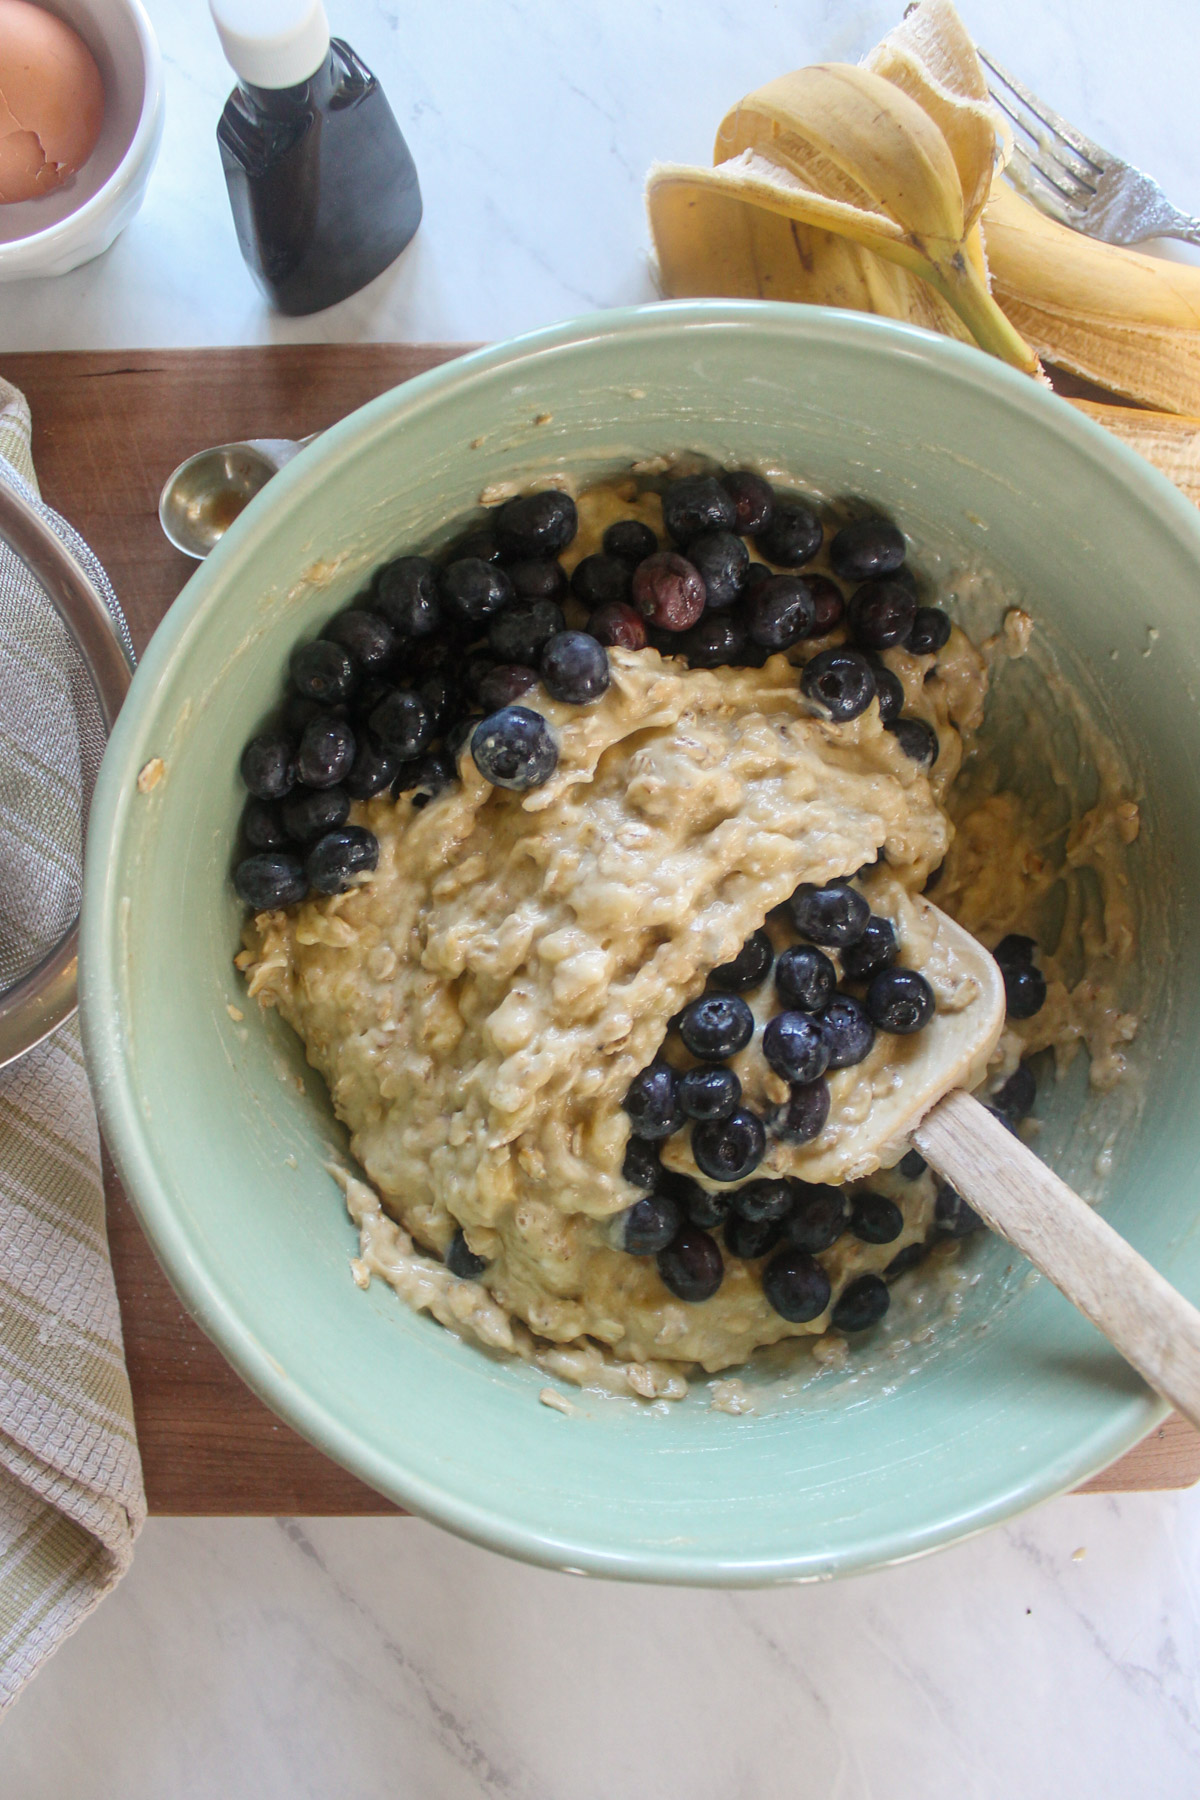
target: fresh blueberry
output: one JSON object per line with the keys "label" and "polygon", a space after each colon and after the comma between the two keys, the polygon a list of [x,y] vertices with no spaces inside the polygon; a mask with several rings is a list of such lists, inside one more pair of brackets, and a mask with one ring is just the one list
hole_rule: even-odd
{"label": "fresh blueberry", "polygon": [[323,835],[344,825],[349,817],[350,797],[345,788],[335,787],[322,790],[299,790],[288,796],[281,809],[284,826],[290,838],[304,844],[309,844]]}
{"label": "fresh blueberry", "polygon": [[770,1067],[784,1079],[792,1083],[808,1084],[823,1075],[829,1063],[829,1048],[821,1027],[811,1015],[801,1011],[787,1011],[776,1015],[767,1022],[762,1035],[763,1054]]}
{"label": "fresh blueberry", "polygon": [[296,766],[298,776],[303,785],[310,788],[329,788],[344,781],[354,764],[357,748],[356,736],[346,721],[330,713],[313,719],[305,729],[297,751]]}
{"label": "fresh blueberry", "polygon": [[711,1180],[724,1183],[742,1182],[757,1167],[765,1152],[765,1130],[761,1119],[748,1109],[739,1108],[726,1119],[698,1122],[693,1127],[691,1137],[692,1154],[701,1172]]}
{"label": "fresh blueberry", "polygon": [[289,672],[293,688],[302,697],[330,705],[347,700],[355,684],[355,670],[353,662],[346,649],[323,638],[297,647],[290,655]]}
{"label": "fresh blueberry", "polygon": [[816,1258],[802,1248],[786,1246],[777,1253],[765,1267],[762,1274],[763,1293],[770,1306],[783,1318],[794,1323],[806,1323],[818,1318],[829,1306],[832,1291],[829,1277]]}
{"label": "fresh blueberry", "polygon": [[557,745],[546,721],[538,712],[519,706],[509,706],[483,719],[471,734],[471,753],[480,774],[494,785],[520,791],[544,784],[554,772],[558,759]]}
{"label": "fresh blueberry", "polygon": [[893,574],[904,562],[906,546],[903,533],[889,520],[883,517],[873,516],[856,520],[840,529],[833,537],[830,547],[830,563],[835,574],[843,580],[861,582]]}
{"label": "fresh blueberry", "polygon": [[916,606],[914,596],[904,583],[886,579],[866,582],[856,590],[850,601],[847,614],[851,637],[862,650],[877,651],[906,643],[915,619]]}
{"label": "fresh blueberry", "polygon": [[791,1088],[788,1101],[778,1108],[772,1118],[772,1128],[776,1136],[785,1143],[798,1145],[810,1142],[818,1136],[828,1120],[831,1098],[828,1083],[823,1077],[809,1084],[797,1084]]}
{"label": "fresh blueberry", "polygon": [[576,566],[570,578],[571,592],[589,612],[605,604],[629,600],[632,572],[630,565],[618,557],[597,553],[583,558]]}
{"label": "fresh blueberry", "polygon": [[940,609],[932,607],[917,607],[906,647],[912,655],[926,655],[935,654],[943,648],[950,638],[951,622],[947,614]]}
{"label": "fresh blueberry", "polygon": [[463,1232],[460,1227],[455,1232],[446,1249],[444,1256],[444,1264],[451,1274],[461,1279],[477,1280],[487,1267],[487,1259],[477,1255],[469,1249]]}
{"label": "fresh blueberry", "polygon": [[358,607],[351,607],[336,615],[324,629],[323,637],[340,645],[349,653],[358,669],[368,674],[382,670],[396,654],[399,640],[396,633],[386,619],[378,613]]}
{"label": "fresh blueberry", "polygon": [[640,1256],[656,1254],[665,1249],[675,1239],[683,1222],[683,1213],[677,1202],[667,1194],[655,1192],[634,1203],[621,1217],[619,1231],[621,1246],[627,1253]]}
{"label": "fresh blueberry", "polygon": [[462,700],[457,686],[451,675],[436,670],[424,676],[419,682],[416,689],[428,709],[435,735],[442,733],[455,717]]}
{"label": "fresh blueberry", "polygon": [[730,531],[702,532],[690,539],[688,545],[688,559],[700,573],[705,584],[708,608],[717,611],[728,609],[735,604],[742,590],[750,560],[748,551],[741,538]]}
{"label": "fresh blueberry", "polygon": [[844,1190],[825,1185],[797,1182],[793,1185],[798,1191],[786,1229],[787,1238],[796,1248],[815,1254],[829,1249],[845,1231],[848,1221]]}
{"label": "fresh blueberry", "polygon": [[836,583],[824,576],[811,574],[806,577],[812,597],[815,611],[814,621],[809,635],[814,638],[826,636],[841,624],[845,613],[845,601],[843,593]]}
{"label": "fresh blueberry", "polygon": [[603,645],[638,651],[646,646],[647,639],[646,625],[640,614],[628,603],[616,602],[599,608],[588,618],[586,631]]}
{"label": "fresh blueberry", "polygon": [[757,582],[745,596],[742,609],[747,635],[752,643],[773,653],[788,649],[812,633],[816,615],[811,585],[807,578],[793,575],[769,575],[767,579]]}
{"label": "fresh blueberry", "polygon": [[462,685],[465,692],[472,700],[479,702],[481,684],[496,666],[496,660],[487,650],[479,649],[467,656],[462,672]]}
{"label": "fresh blueberry", "polygon": [[751,561],[748,567],[743,591],[744,595],[764,580],[774,579],[773,572],[767,564],[757,561]]}
{"label": "fresh blueberry", "polygon": [[732,1206],[732,1195],[727,1191],[707,1189],[697,1182],[682,1176],[672,1176],[669,1190],[674,1198],[679,1200],[690,1223],[710,1232],[722,1226],[728,1217]]}
{"label": "fresh blueberry", "polygon": [[488,627],[488,648],[499,662],[521,664],[536,668],[543,648],[550,638],[566,629],[562,608],[552,599],[535,599],[517,602],[492,617]]}
{"label": "fresh blueberry", "polygon": [[517,601],[548,601],[560,603],[565,599],[569,589],[569,582],[565,571],[557,560],[552,558],[536,558],[507,564],[506,570]]}
{"label": "fresh blueberry", "polygon": [[283,735],[297,739],[311,719],[321,713],[332,710],[344,715],[348,708],[341,702],[330,708],[322,706],[319,702],[290,690],[285,695],[281,711],[281,720]]}
{"label": "fresh blueberry", "polygon": [[620,558],[628,564],[635,565],[654,553],[658,548],[658,540],[653,528],[635,519],[616,521],[605,530],[602,541],[602,549],[607,556]]}
{"label": "fresh blueberry", "polygon": [[888,726],[898,718],[904,704],[905,696],[903,685],[898,676],[881,662],[873,662],[872,666],[876,684],[876,695],[881,723]]}
{"label": "fresh blueberry", "polygon": [[949,1182],[943,1181],[938,1186],[935,1199],[935,1224],[939,1234],[953,1238],[961,1238],[983,1229],[984,1222]]}
{"label": "fresh blueberry", "polygon": [[745,645],[745,632],[740,620],[729,612],[706,612],[697,623],[679,637],[678,652],[686,657],[690,667],[713,668],[741,663]]}
{"label": "fresh blueberry", "polygon": [[715,477],[702,475],[673,480],[665,489],[662,498],[664,528],[675,543],[687,546],[692,539],[704,533],[733,530],[736,525],[736,507],[733,500]]}
{"label": "fresh blueberry", "polygon": [[381,614],[401,641],[412,642],[429,637],[437,631],[441,623],[441,606],[439,602],[436,567],[428,559],[418,556],[403,556],[383,566],[374,577],[374,609]]}
{"label": "fresh blueberry", "polygon": [[849,981],[868,981],[891,966],[898,954],[898,945],[894,926],[889,919],[872,914],[862,936],[857,943],[844,949],[841,957],[843,973]]}
{"label": "fresh blueberry", "polygon": [[897,1165],[900,1175],[907,1180],[912,1181],[917,1179],[924,1173],[928,1166],[927,1162],[917,1150],[911,1148]]}
{"label": "fresh blueberry", "polygon": [[712,985],[725,992],[742,993],[756,989],[766,977],[772,966],[774,951],[768,933],[761,928],[749,938],[732,961],[713,969],[709,978]]}
{"label": "fresh blueberry", "polygon": [[872,1021],[879,1029],[900,1035],[910,1035],[923,1029],[934,1015],[936,1004],[934,993],[925,977],[915,970],[891,966],[883,970],[872,978],[866,994],[866,1007]]}
{"label": "fresh blueberry", "polygon": [[744,1049],[754,1033],[754,1017],[748,1004],[738,996],[705,994],[685,1007],[679,1018],[679,1033],[688,1051],[703,1061],[720,1062]]}
{"label": "fresh blueberry", "polygon": [[464,558],[477,558],[484,561],[495,562],[501,559],[501,548],[495,532],[489,523],[474,528],[462,536],[445,554],[444,561],[449,562]]}
{"label": "fresh blueberry", "polygon": [[737,1075],[732,1070],[721,1067],[703,1067],[687,1071],[678,1077],[677,1084],[678,1103],[684,1115],[693,1120],[719,1120],[729,1117],[737,1108],[741,1100],[741,1084]]}
{"label": "fresh blueberry", "polygon": [[376,743],[369,735],[364,733],[359,739],[353,764],[345,779],[345,789],[352,799],[365,801],[389,786],[399,772],[399,760],[393,752]]}
{"label": "fresh blueberry", "polygon": [[736,1190],[732,1197],[734,1211],[744,1219],[753,1222],[769,1221],[776,1222],[785,1220],[793,1208],[795,1197],[795,1184],[783,1179],[761,1178],[750,1182]]}
{"label": "fresh blueberry", "polygon": [[770,1218],[751,1220],[735,1211],[727,1219],[724,1229],[724,1240],[727,1250],[733,1255],[747,1261],[755,1260],[769,1253],[779,1242],[783,1233],[783,1225],[779,1220]]}
{"label": "fresh blueberry", "polygon": [[890,1295],[886,1284],[878,1275],[866,1274],[855,1279],[846,1286],[833,1307],[831,1322],[835,1328],[845,1333],[855,1333],[863,1331],[878,1323],[887,1312],[890,1302]]}
{"label": "fresh blueberry", "polygon": [[[352,716],[357,726],[365,726],[376,706],[389,695],[396,685],[396,679],[374,674],[356,688],[352,706]],[[315,718],[333,716],[331,709],[313,710],[305,726]],[[346,709],[339,707],[336,711],[336,716],[344,716]]]}
{"label": "fresh blueberry", "polygon": [[427,703],[418,693],[405,689],[395,689],[374,709],[369,720],[370,730],[381,744],[403,760],[418,756],[430,743],[433,733],[433,723]]}
{"label": "fresh blueberry", "polygon": [[885,1280],[891,1282],[918,1266],[928,1254],[928,1245],[923,1242],[912,1242],[899,1251],[893,1259],[886,1265],[883,1274]]}
{"label": "fresh blueberry", "polygon": [[753,535],[765,532],[770,524],[775,504],[774,490],[764,478],[750,471],[741,470],[727,473],[720,477],[721,484],[734,503],[736,518],[732,528],[742,535]]}
{"label": "fresh blueberry", "polygon": [[477,690],[479,702],[488,714],[517,702],[537,685],[538,675],[534,669],[518,663],[502,663],[492,667],[479,683]]}
{"label": "fresh blueberry", "polygon": [[439,588],[442,604],[451,619],[463,625],[482,629],[493,615],[512,602],[513,590],[508,575],[500,566],[477,558],[462,558],[450,563],[441,573]]}
{"label": "fresh blueberry", "polygon": [[454,760],[456,765],[459,757],[466,748],[478,725],[482,723],[484,715],[476,710],[462,717],[450,725],[445,731],[445,749]]}
{"label": "fresh blueberry", "polygon": [[997,1108],[994,1104],[985,1102],[985,1109],[1012,1135],[1019,1138],[1020,1135],[1017,1124],[1011,1117]]}
{"label": "fresh blueberry", "polygon": [[657,1187],[662,1170],[659,1155],[658,1142],[643,1138],[633,1134],[627,1141],[622,1170],[623,1178],[636,1188],[652,1191]]}
{"label": "fresh blueberry", "polygon": [[504,554],[516,558],[540,558],[555,557],[570,544],[576,535],[578,520],[576,505],[569,495],[553,489],[512,498],[503,504],[494,516],[495,533]]}
{"label": "fresh blueberry", "polygon": [[241,779],[251,794],[260,800],[278,800],[290,792],[297,779],[293,745],[287,738],[277,732],[266,732],[251,739],[243,751],[240,762]]}
{"label": "fresh blueberry", "polygon": [[552,699],[572,705],[584,705],[599,699],[610,685],[610,670],[606,650],[589,633],[578,631],[563,631],[548,640],[542,651],[540,662],[541,679]]}
{"label": "fresh blueberry", "polygon": [[[454,761],[446,749],[431,751],[417,760],[415,767],[410,770],[406,765],[403,791],[413,790],[412,807],[420,811],[435,797],[457,779],[457,770]],[[401,791],[397,783],[397,791]]]}
{"label": "fresh blueberry", "polygon": [[797,888],[786,904],[797,933],[817,944],[841,950],[855,944],[863,937],[871,916],[869,904],[863,895],[843,880],[834,880],[822,886],[807,882]]}
{"label": "fresh blueberry", "polygon": [[660,629],[671,632],[684,632],[700,618],[706,604],[706,590],[702,576],[692,564],[674,552],[657,552],[635,567],[632,584],[633,603],[644,618]]}
{"label": "fresh blueberry", "polygon": [[864,1060],[874,1045],[875,1027],[865,1009],[858,1001],[847,995],[837,994],[819,1018],[830,1052],[830,1069],[852,1066]]}
{"label": "fresh blueberry", "polygon": [[817,653],[803,668],[800,687],[808,700],[833,722],[842,723],[858,717],[868,709],[875,697],[876,685],[874,673],[869,663],[860,653],[842,646],[836,646]]}
{"label": "fresh blueberry", "polygon": [[789,569],[800,567],[812,560],[821,547],[823,533],[820,519],[802,500],[776,498],[772,516],[767,528],[755,536],[757,550],[767,562]]}
{"label": "fresh blueberry", "polygon": [[378,865],[379,845],[375,835],[364,828],[348,825],[323,835],[308,851],[305,868],[310,885],[321,893],[334,894],[345,891],[351,887],[357,874],[374,870]]}
{"label": "fresh blueberry", "polygon": [[302,901],[308,892],[309,882],[301,863],[293,856],[276,852],[264,852],[239,861],[234,871],[234,885],[240,899],[257,912],[285,907]]}
{"label": "fresh blueberry", "polygon": [[720,1287],[724,1272],[723,1260],[717,1242],[704,1230],[689,1224],[684,1226],[671,1245],[657,1254],[657,1265],[662,1282],[676,1298],[689,1303],[699,1303],[712,1297]]}
{"label": "fresh blueberry", "polygon": [[626,1093],[623,1106],[630,1119],[634,1134],[650,1141],[661,1141],[679,1129],[683,1122],[675,1071],[666,1063],[654,1062],[635,1076]]}
{"label": "fresh blueberry", "polygon": [[869,1191],[857,1194],[852,1201],[849,1228],[852,1234],[864,1242],[881,1245],[894,1241],[902,1232],[904,1225],[903,1213],[895,1202],[882,1194]]}
{"label": "fresh blueberry", "polygon": [[998,1113],[1015,1123],[1019,1123],[1029,1115],[1036,1100],[1037,1088],[1036,1079],[1028,1063],[1021,1063],[992,1097],[992,1104]]}
{"label": "fresh blueberry", "polygon": [[1035,940],[1027,936],[1016,934],[1009,934],[998,943],[992,953],[995,960],[1001,968],[1030,966],[1037,949]]}
{"label": "fresh blueberry", "polygon": [[786,1007],[808,1013],[821,1012],[828,1003],[836,987],[837,973],[833,963],[821,950],[809,945],[787,947],[780,955],[775,968],[775,987]]}
{"label": "fresh blueberry", "polygon": [[1009,1019],[1021,1021],[1035,1016],[1045,1003],[1047,995],[1047,985],[1044,975],[1030,962],[1025,965],[1010,964],[1002,968],[1006,999],[1007,1015]]}
{"label": "fresh blueberry", "polygon": [[287,849],[290,840],[282,821],[280,809],[277,804],[251,796],[244,806],[240,823],[241,835],[253,851],[274,851]]}
{"label": "fresh blueberry", "polygon": [[899,717],[884,727],[893,734],[907,756],[924,768],[933,767],[941,750],[936,730],[926,720],[910,717]]}

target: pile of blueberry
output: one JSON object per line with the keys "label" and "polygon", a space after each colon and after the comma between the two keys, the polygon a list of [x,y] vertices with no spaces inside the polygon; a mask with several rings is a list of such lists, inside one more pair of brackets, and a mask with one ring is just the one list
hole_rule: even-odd
{"label": "pile of blueberry", "polygon": [[[766,929],[755,932],[734,961],[713,971],[708,992],[689,1004],[672,1024],[695,1066],[682,1070],[662,1056],[634,1078],[624,1102],[632,1127],[623,1174],[635,1185],[651,1190],[624,1215],[622,1246],[634,1254],[656,1253],[663,1282],[678,1298],[695,1302],[717,1292],[724,1262],[711,1230],[723,1223],[726,1249],[750,1261],[768,1253],[789,1230],[792,1236],[763,1271],[764,1294],[777,1311],[794,1322],[814,1318],[829,1304],[829,1282],[813,1256],[848,1228],[864,1235],[894,1214],[894,1229],[869,1241],[886,1242],[900,1234],[903,1220],[891,1201],[870,1215],[846,1215],[841,1192],[787,1181],[747,1181],[764,1157],[769,1134],[789,1144],[803,1144],[818,1136],[830,1113],[829,1071],[858,1064],[870,1053],[878,1029],[906,1036],[924,1029],[936,1010],[933,991],[921,973],[899,965],[897,936],[890,920],[873,914],[865,897],[846,879],[820,886],[801,884],[785,908],[799,940],[776,954]],[[762,986],[772,974],[780,1010],[773,1013],[761,1031],[760,1050],[768,1066],[788,1084],[788,1098],[764,1118],[743,1104],[740,1078],[724,1063],[752,1043],[756,1019],[743,995]],[[791,1221],[797,1197],[837,1195],[837,1227],[827,1241],[800,1242]],[[717,1193],[662,1171],[658,1145],[690,1123],[693,1160],[704,1177],[731,1190]],[[761,1212],[768,1189],[772,1196],[768,1215]]]}
{"label": "pile of blueberry", "polygon": [[[828,550],[836,579],[802,571],[818,556],[825,533],[816,512],[748,471],[669,480],[662,492],[664,525],[674,548],[662,550],[654,530],[632,517],[609,526],[600,552],[582,558],[568,578],[558,558],[577,535],[577,511],[571,497],[552,489],[509,499],[439,561],[407,554],[378,568],[365,592],[290,658],[288,695],[276,722],[246,745],[240,768],[250,796],[240,822],[243,847],[233,875],[238,894],[254,911],[293,904],[310,892],[339,893],[378,863],[374,834],[348,823],[352,801],[410,792],[418,808],[456,779],[457,755],[466,744],[481,774],[495,785],[520,791],[545,783],[558,763],[554,732],[538,710],[521,702],[539,683],[555,701],[586,706],[607,691],[609,645],[683,656],[691,667],[760,666],[771,655],[840,631],[849,640],[818,652],[801,672],[801,688],[832,721],[851,720],[878,700],[881,719],[911,757],[928,767],[938,756],[937,736],[923,720],[900,716],[904,691],[878,655],[892,645],[934,655],[948,640],[951,623],[940,609],[919,606],[900,531],[881,516],[859,519],[835,532]],[[766,561],[751,560],[747,537]]]}
{"label": "pile of blueberry", "polygon": [[[635,1077],[624,1102],[632,1127],[622,1174],[645,1193],[618,1222],[618,1241],[630,1255],[655,1255],[662,1282],[679,1299],[695,1303],[710,1298],[722,1284],[725,1258],[713,1232],[722,1231],[725,1252],[748,1262],[765,1258],[760,1277],[768,1304],[792,1323],[813,1320],[829,1306],[831,1283],[816,1257],[847,1230],[867,1243],[891,1243],[903,1231],[903,1213],[887,1196],[785,1180],[750,1179],[765,1153],[768,1135],[799,1145],[817,1137],[830,1112],[827,1072],[863,1061],[879,1029],[905,1036],[922,1029],[934,1014],[934,995],[919,972],[898,965],[895,930],[847,880],[798,888],[786,908],[800,941],[776,953],[765,929],[755,933],[733,962],[713,971],[708,992],[685,1008],[672,1025],[696,1066],[681,1069],[662,1056]],[[762,986],[772,972],[781,1010],[770,1016],[760,1036],[766,1063],[789,1083],[789,1098],[765,1119],[743,1105],[740,1079],[723,1061],[748,1047],[756,1030],[752,1011],[741,995]],[[832,1324],[846,1333],[867,1329],[888,1309],[888,1282],[918,1265],[929,1244],[908,1244],[878,1277],[866,1274],[847,1285],[832,1310]],[[1012,1019],[1031,1017],[1045,1000],[1046,988],[1030,938],[1009,937],[997,947]],[[959,1238],[981,1228],[983,1222],[948,1182],[936,1188],[934,1238]],[[1029,1114],[1037,1094],[1030,1066],[1022,1063],[989,1103],[1012,1131]],[[690,1123],[693,1161],[716,1190],[661,1166],[660,1144]],[[900,1175],[915,1181],[927,1166],[915,1150],[899,1163]]]}

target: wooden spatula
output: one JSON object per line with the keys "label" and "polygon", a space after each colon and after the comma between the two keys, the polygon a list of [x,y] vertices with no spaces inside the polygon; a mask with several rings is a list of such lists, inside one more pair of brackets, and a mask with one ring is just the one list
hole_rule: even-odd
{"label": "wooden spatula", "polygon": [[[1003,1023],[1003,990],[993,958],[964,930],[939,911],[937,923],[958,964],[978,981],[978,996],[960,1011],[953,1039],[953,1067],[946,1065],[941,1099],[928,1104],[929,1070],[907,1121],[913,1145],[988,1224],[1026,1256],[1094,1324],[1142,1377],[1200,1429],[1200,1313],[1108,1224],[961,1085],[962,1072],[993,1048]],[[898,1122],[893,1114],[885,1125],[888,1141],[893,1144]]]}

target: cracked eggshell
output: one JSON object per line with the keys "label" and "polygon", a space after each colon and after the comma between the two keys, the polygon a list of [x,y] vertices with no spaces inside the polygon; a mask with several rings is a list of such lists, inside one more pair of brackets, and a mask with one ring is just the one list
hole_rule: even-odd
{"label": "cracked eggshell", "polygon": [[29,200],[51,192],[83,165],[97,143],[104,113],[104,88],[95,60],[79,36],[60,19],[26,0],[0,0],[0,205]]}

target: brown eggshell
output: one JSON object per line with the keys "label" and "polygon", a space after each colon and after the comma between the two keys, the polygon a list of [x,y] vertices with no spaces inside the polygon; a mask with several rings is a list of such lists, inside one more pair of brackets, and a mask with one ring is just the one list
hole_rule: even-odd
{"label": "brown eggshell", "polygon": [[88,48],[70,27],[29,0],[0,0],[0,204],[29,200],[52,191],[82,166],[96,145],[103,119],[104,93],[99,70]]}

